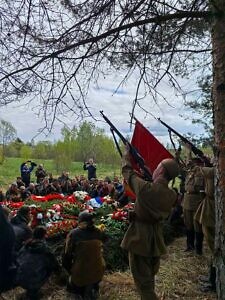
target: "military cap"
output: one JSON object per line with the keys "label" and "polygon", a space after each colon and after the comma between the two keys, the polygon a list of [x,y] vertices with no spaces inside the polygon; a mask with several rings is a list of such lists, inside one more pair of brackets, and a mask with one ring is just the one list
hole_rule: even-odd
{"label": "military cap", "polygon": [[93,218],[94,218],[93,214],[92,214],[87,211],[84,211],[80,213],[78,217],[78,221],[81,222],[86,222],[91,223],[93,222]]}

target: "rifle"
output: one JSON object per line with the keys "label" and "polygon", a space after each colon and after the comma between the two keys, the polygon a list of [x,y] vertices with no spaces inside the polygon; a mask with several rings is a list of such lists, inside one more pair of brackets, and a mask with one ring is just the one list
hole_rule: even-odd
{"label": "rifle", "polygon": [[158,121],[166,127],[167,127],[167,129],[175,134],[184,142],[182,143],[189,144],[191,148],[191,150],[194,154],[202,159],[207,165],[211,165],[210,161],[209,160],[199,148],[198,148],[191,142],[186,138],[179,133],[171,127],[166,123],[159,118],[158,117]]}
{"label": "rifle", "polygon": [[[144,159],[140,154],[136,148],[126,139],[112,123],[104,114],[103,111],[99,111],[106,122],[110,127],[111,131],[116,133],[124,144],[126,145],[127,144],[129,145],[130,153],[133,158],[138,165],[140,169],[142,169],[144,173],[144,178],[145,176],[146,180],[152,180],[152,176],[149,170],[146,166]],[[118,150],[119,152],[121,156],[121,151]],[[116,142],[117,148],[118,149],[118,145]],[[115,142],[115,137],[114,140]]]}

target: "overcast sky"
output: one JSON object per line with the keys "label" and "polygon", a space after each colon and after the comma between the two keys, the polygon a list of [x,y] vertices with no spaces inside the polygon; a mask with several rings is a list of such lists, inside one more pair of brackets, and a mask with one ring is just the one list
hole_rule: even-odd
{"label": "overcast sky", "polygon": [[[89,121],[94,122],[96,126],[104,129],[109,133],[109,126],[104,123],[99,111],[103,110],[105,114],[120,131],[124,134],[131,134],[129,122],[130,118],[129,114],[132,109],[132,104],[134,97],[136,80],[135,76],[131,77],[127,83],[115,92],[116,89],[122,79],[122,74],[115,74],[114,76],[110,76],[103,80],[100,80],[99,84],[91,87],[88,98],[87,103],[92,113],[97,119],[97,122],[92,119],[86,119]],[[182,134],[191,132],[197,135],[203,133],[203,128],[195,124],[193,125],[190,120],[186,120],[185,117],[190,116],[190,112],[185,107],[182,97],[177,97],[172,89],[166,83],[162,83],[160,90],[167,97],[167,102],[163,101],[159,101],[156,105],[152,98],[148,97],[142,101],[142,104],[150,114],[147,114],[139,108],[135,111],[136,118],[152,132],[159,140],[165,144],[169,141],[168,133],[167,129],[156,120],[151,115],[161,119],[176,130]],[[34,111],[29,107],[12,105],[5,108],[0,108],[0,118],[10,122],[16,128],[18,137],[25,142],[30,141],[38,132],[42,125],[41,117],[38,118]],[[60,131],[63,125],[62,123],[56,122],[51,134],[47,136],[41,134],[36,137],[34,141],[45,140],[49,140],[54,141],[60,139]],[[185,91],[193,89],[193,81],[179,80]],[[74,125],[78,126],[79,124],[75,123],[72,115],[68,115],[64,120],[70,128]],[[188,99],[189,100],[195,95],[190,95]]]}

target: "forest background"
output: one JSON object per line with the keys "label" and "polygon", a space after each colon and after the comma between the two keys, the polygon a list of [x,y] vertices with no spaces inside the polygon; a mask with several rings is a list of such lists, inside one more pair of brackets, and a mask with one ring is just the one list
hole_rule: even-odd
{"label": "forest background", "polygon": [[51,173],[56,176],[65,170],[70,172],[72,177],[78,175],[85,174],[83,167],[83,162],[87,161],[89,158],[93,158],[97,162],[98,176],[100,178],[104,178],[104,176],[120,176],[120,156],[114,144],[112,137],[107,136],[103,130],[96,127],[93,123],[84,121],[79,128],[68,129],[64,127],[61,132],[62,136],[60,140],[54,142],[46,141],[40,141],[35,144],[31,142],[25,143],[19,138],[16,135],[16,130],[11,124],[7,123],[9,130],[1,130],[4,126],[0,126],[2,144],[0,154],[1,161],[0,168],[0,185],[4,186],[16,180],[16,176],[20,176],[20,164],[24,161],[32,159],[38,164],[42,163],[47,172]]}

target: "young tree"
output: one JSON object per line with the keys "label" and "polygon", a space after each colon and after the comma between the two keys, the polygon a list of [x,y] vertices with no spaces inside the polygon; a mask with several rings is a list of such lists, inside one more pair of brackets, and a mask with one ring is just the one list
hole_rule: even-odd
{"label": "young tree", "polygon": [[67,144],[62,141],[57,141],[54,145],[53,157],[54,164],[58,173],[63,172],[61,171],[66,171],[70,170],[72,159],[70,154],[67,148]]}
{"label": "young tree", "polygon": [[53,144],[49,141],[40,141],[35,144],[33,144],[32,149],[33,147],[32,156],[33,158],[40,159],[52,159],[53,157],[53,148],[54,148]]}
{"label": "young tree", "polygon": [[24,143],[21,139],[17,137],[16,139],[9,143],[6,147],[6,156],[9,157],[20,157],[20,152],[21,148],[24,144]]}
{"label": "young tree", "polygon": [[17,132],[16,131],[16,130],[11,123],[6,121],[2,119],[0,121],[0,140],[1,150],[1,160],[0,158],[1,163],[4,161],[5,157],[6,145],[13,141],[16,137]]}
{"label": "young tree", "polygon": [[90,122],[84,121],[80,126],[77,132],[77,145],[79,149],[80,157],[79,155],[79,160],[85,161],[92,157],[92,158],[96,159],[95,150],[96,142],[96,138],[95,138],[99,131],[101,132],[101,129],[97,128],[94,124]]}
{"label": "young tree", "polygon": [[21,147],[20,152],[20,157],[23,158],[24,162],[25,161],[31,158],[32,156],[32,149],[29,145],[25,144]]}
{"label": "young tree", "polygon": [[[199,143],[204,147],[208,147],[213,146],[213,140],[214,136],[213,127],[213,109],[212,88],[212,74],[201,77],[198,81],[198,85],[200,89],[200,95],[198,90],[198,92],[199,96],[192,100],[185,103],[185,105],[191,109],[192,110],[192,114],[190,117],[193,123],[197,124],[201,124],[204,126],[205,132],[199,137],[194,137],[196,138],[198,143]],[[193,138],[192,137],[192,141],[196,145],[197,145]]]}
{"label": "young tree", "polygon": [[80,149],[79,144],[77,140],[77,133],[78,131],[76,127],[74,125],[72,129],[71,129],[65,126],[64,126],[61,131],[61,136],[62,134],[64,145],[65,143],[66,150],[72,161],[78,161],[80,156],[80,152],[79,154]]}
{"label": "young tree", "polygon": [[0,104],[5,105],[28,96],[30,101],[35,100],[40,106],[40,112],[44,113],[47,128],[51,129],[53,123],[59,113],[66,114],[71,110],[78,118],[93,114],[85,100],[91,83],[95,82],[110,73],[120,70],[125,71],[124,80],[121,84],[128,78],[132,72],[139,72],[136,91],[133,101],[133,112],[137,106],[148,112],[151,106],[142,102],[143,96],[152,95],[151,99],[157,101],[160,97],[169,101],[160,89],[161,82],[165,81],[178,91],[182,92],[179,83],[176,79],[176,75],[197,77],[202,67],[204,73],[210,73],[213,67],[213,100],[214,114],[216,177],[216,202],[217,208],[216,229],[216,244],[218,280],[218,298],[225,299],[225,243],[224,234],[225,206],[225,153],[224,146],[225,124],[224,112],[225,86],[225,53],[224,49],[225,41],[225,0],[135,0],[120,1],[108,0],[91,0],[83,1],[63,0],[59,2],[54,1],[20,0],[9,1],[2,0],[0,5],[1,19],[0,43],[1,47]]}

